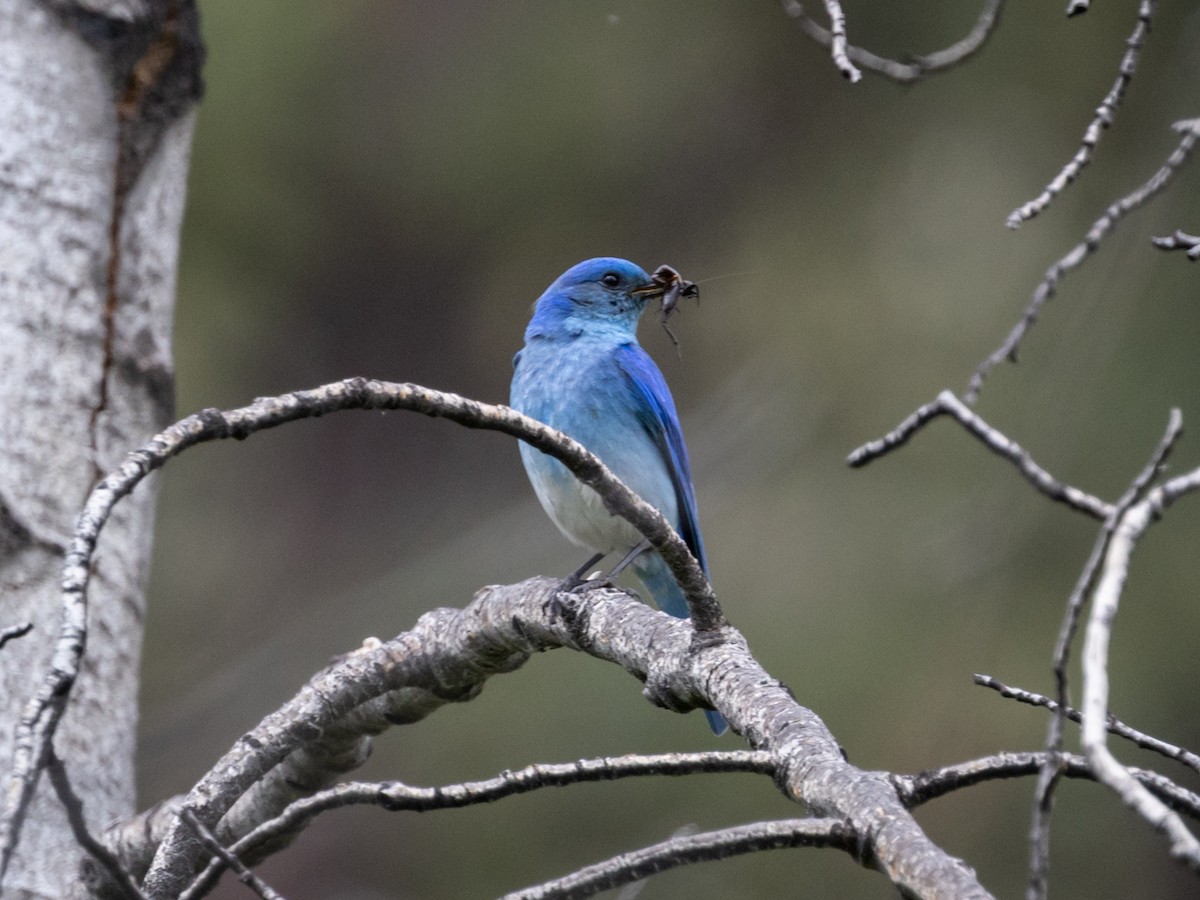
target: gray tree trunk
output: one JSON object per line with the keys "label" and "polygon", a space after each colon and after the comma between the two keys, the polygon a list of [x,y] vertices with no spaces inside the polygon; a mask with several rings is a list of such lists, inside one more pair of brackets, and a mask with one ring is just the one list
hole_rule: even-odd
{"label": "gray tree trunk", "polygon": [[[191,2],[92,1],[82,5],[21,0],[0,0],[0,597],[0,628],[28,620],[35,630],[0,649],[0,771],[11,759],[13,730],[25,702],[39,686],[59,628],[59,569],[73,520],[92,484],[130,449],[161,428],[172,414],[171,318],[190,138],[202,56]],[[101,542],[90,594],[88,653],[55,742],[94,831],[135,809],[133,756],[144,598],[156,493],[151,485],[120,505]],[[80,894],[81,854],[47,778],[42,778],[4,886],[7,897],[66,897]]]}

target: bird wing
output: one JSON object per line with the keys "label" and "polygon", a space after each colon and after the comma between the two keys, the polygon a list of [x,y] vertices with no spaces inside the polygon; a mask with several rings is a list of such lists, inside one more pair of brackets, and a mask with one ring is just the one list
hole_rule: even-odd
{"label": "bird wing", "polygon": [[619,346],[614,355],[616,365],[632,389],[638,418],[658,449],[668,469],[676,495],[680,521],[678,525],[680,534],[707,575],[708,567],[701,534],[688,454],[671,394],[659,369],[646,352],[638,344],[630,343]]}

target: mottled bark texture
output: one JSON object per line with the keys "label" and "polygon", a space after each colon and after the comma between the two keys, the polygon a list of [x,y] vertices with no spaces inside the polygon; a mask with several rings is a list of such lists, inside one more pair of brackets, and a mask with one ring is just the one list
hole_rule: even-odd
{"label": "mottled bark texture", "polygon": [[[28,620],[35,629],[0,649],[0,686],[4,700],[0,732],[0,765],[7,771],[14,727],[26,701],[40,687],[60,626],[59,580],[63,550],[75,516],[95,478],[172,417],[170,329],[193,108],[199,95],[201,54],[195,11],[191,2],[70,3],[6,0],[0,10],[0,389],[0,627]],[[55,743],[94,829],[133,810],[137,680],[155,491],[149,484],[118,509],[97,557],[91,592],[89,652]],[[79,896],[84,860],[47,779],[41,779],[3,886],[6,898]]]}

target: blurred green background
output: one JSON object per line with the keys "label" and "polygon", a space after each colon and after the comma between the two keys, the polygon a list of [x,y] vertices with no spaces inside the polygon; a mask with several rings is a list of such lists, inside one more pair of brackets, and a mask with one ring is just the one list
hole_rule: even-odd
{"label": "blurred green background", "polygon": [[[985,52],[960,69],[905,88],[871,77],[851,86],[775,3],[301,3],[204,0],[208,91],[199,115],[181,264],[176,339],[179,415],[356,375],[405,380],[502,403],[531,302],[567,266],[593,255],[624,255],[649,268],[668,262],[702,285],[703,300],[674,320],[681,358],[652,321],[642,330],[681,407],[718,595],[762,662],[830,725],[857,765],[909,772],[1042,742],[1046,716],[971,685],[974,671],[1048,693],[1054,632],[1095,533],[1093,522],[1048,501],[954,425],[939,422],[893,457],[851,472],[843,458],[946,387],[962,389],[971,370],[1004,336],[1047,266],[1075,243],[1108,203],[1148,178],[1178,141],[1168,124],[1198,112],[1200,13],[1193,4],[1163,4],[1125,105],[1086,176],[1043,216],[1013,234],[1003,219],[1059,171],[1114,78],[1137,4],[1108,2],[1069,22],[1058,4],[1014,4]],[[219,755],[333,655],[403,630],[432,606],[462,606],[479,586],[569,571],[581,558],[537,508],[510,440],[410,414],[346,413],[187,453],[165,469],[148,622],[139,767],[143,805],[188,788]],[[1124,221],[1096,257],[1068,279],[1025,345],[1021,365],[995,371],[978,409],[1059,477],[1114,500],[1150,454],[1173,404],[1199,418],[1197,268],[1149,247],[1149,235],[1200,226],[1194,168],[1164,196]],[[703,829],[798,813],[763,779],[732,776],[584,786],[512,799],[487,808],[416,815],[361,809],[331,813],[260,872],[291,899],[490,897],[666,837],[685,824]],[[603,754],[741,746],[641,700],[638,684],[611,665],[558,651],[490,683],[479,699],[383,735],[361,777],[434,784],[491,776],[503,768]],[[1134,726],[1196,747],[1200,499],[1177,505],[1140,545],[1112,644],[1113,710]],[[1162,841],[1094,784],[1064,785],[1054,821],[1052,888],[1055,897],[1195,897],[1197,881],[1168,859]],[[646,885],[642,898],[890,897],[886,883],[837,852],[785,851],[669,873]],[[923,825],[1003,897],[1023,892],[1031,778],[964,791],[918,812]],[[891,56],[939,49],[971,27],[978,3],[873,1],[848,8],[851,40]],[[1200,464],[1194,428],[1177,451],[1174,472]],[[1178,768],[1121,746],[1120,756],[1190,782]],[[245,896],[231,879],[219,896]]]}

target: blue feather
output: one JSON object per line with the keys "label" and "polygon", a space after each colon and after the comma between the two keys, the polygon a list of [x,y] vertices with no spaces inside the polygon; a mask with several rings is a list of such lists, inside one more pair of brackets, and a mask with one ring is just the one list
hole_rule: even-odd
{"label": "blue feather", "polygon": [[672,396],[658,367],[637,343],[621,345],[614,353],[616,363],[628,379],[631,389],[638,394],[637,413],[644,427],[656,444],[662,457],[667,461],[679,512],[678,531],[707,575],[709,570],[700,529],[689,458]]}

